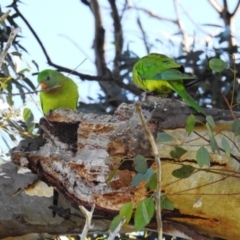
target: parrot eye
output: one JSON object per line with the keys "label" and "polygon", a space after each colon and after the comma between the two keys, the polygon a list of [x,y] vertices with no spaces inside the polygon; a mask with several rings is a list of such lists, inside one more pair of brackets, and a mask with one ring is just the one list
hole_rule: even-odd
{"label": "parrot eye", "polygon": [[46,79],[48,82],[50,79],[50,77],[48,75]]}

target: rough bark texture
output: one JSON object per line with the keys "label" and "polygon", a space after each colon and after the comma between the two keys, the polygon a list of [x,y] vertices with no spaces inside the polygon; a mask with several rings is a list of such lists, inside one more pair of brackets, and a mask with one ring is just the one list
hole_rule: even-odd
{"label": "rough bark texture", "polygon": [[[113,116],[77,113],[69,110],[60,109],[53,112],[45,118],[41,119],[40,124],[44,132],[45,141],[37,139],[25,140],[11,152],[13,163],[29,168],[48,184],[52,185],[60,192],[75,206],[82,205],[89,208],[95,203],[95,215],[106,220],[111,220],[117,213],[122,204],[130,201],[135,204],[151,194],[144,186],[144,182],[134,188],[129,187],[135,174],[133,159],[137,154],[141,154],[149,159],[148,165],[155,169],[155,163],[150,145],[142,129],[139,118],[133,105],[122,104]],[[174,204],[174,211],[163,211],[164,232],[174,235],[181,235],[193,239],[207,239],[207,235],[217,236],[230,239],[238,239],[240,226],[238,219],[240,215],[239,207],[240,197],[239,170],[240,155],[239,151],[240,141],[239,136],[235,137],[232,131],[232,116],[229,111],[222,111],[215,109],[205,110],[208,114],[213,116],[217,125],[214,130],[216,140],[221,148],[221,140],[223,135],[228,138],[231,149],[231,156],[227,156],[220,147],[220,153],[212,153],[205,126],[201,124],[195,127],[195,132],[188,136],[185,130],[185,124],[187,117],[194,111],[178,100],[149,97],[147,102],[142,103],[142,109],[148,125],[155,137],[161,130],[173,136],[173,141],[162,144],[157,143],[162,163],[162,190]],[[199,168],[196,162],[196,151],[202,146],[206,147],[211,154],[211,167]],[[177,179],[172,174],[173,170],[180,168],[183,163],[196,167],[196,171],[189,177],[184,179]],[[188,150],[180,159],[174,159],[170,154],[176,145]],[[113,179],[108,184],[106,181],[112,171],[118,167],[118,171]],[[154,218],[148,227],[156,230],[156,222]],[[204,122],[204,116],[194,113],[198,120]],[[235,113],[236,117],[240,117],[240,113]]]}

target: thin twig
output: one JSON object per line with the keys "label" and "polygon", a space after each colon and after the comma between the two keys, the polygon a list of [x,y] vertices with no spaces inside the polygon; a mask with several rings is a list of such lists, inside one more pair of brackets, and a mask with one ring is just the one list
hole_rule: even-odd
{"label": "thin twig", "polygon": [[150,50],[148,45],[146,32],[144,30],[140,19],[138,15],[137,19],[137,23],[139,27],[142,34],[143,41],[146,49],[147,54],[151,53],[150,52]]}
{"label": "thin twig", "polygon": [[0,18],[0,24],[2,24],[8,16],[11,10],[8,10],[7,12],[3,14]]}
{"label": "thin twig", "polygon": [[222,12],[222,8],[216,0],[208,0],[208,1],[217,12],[220,13]]}
{"label": "thin twig", "polygon": [[136,10],[141,11],[145,13],[150,16],[159,20],[162,20],[171,22],[175,24],[177,24],[177,21],[176,20],[163,17],[161,17],[146,9],[137,7],[129,6],[129,9],[131,9],[131,8]]}
{"label": "thin twig", "polygon": [[[5,92],[1,92],[1,94],[11,96],[15,96],[24,95],[22,94],[24,93],[9,93]],[[28,91],[30,92],[25,92],[24,94],[33,94],[37,93],[36,94],[41,91]]]}
{"label": "thin twig", "polygon": [[195,21],[190,15],[189,11],[186,10],[182,4],[179,4],[179,5],[184,13],[193,25],[199,30],[203,33],[211,37],[212,39],[214,36],[214,34],[212,34],[206,31],[198,25]]}
{"label": "thin twig", "polygon": [[175,0],[173,0],[173,2],[176,18],[176,23],[182,36],[182,42],[181,42],[182,44],[183,52],[188,51],[187,44],[187,37],[185,32],[184,29],[183,25],[180,19],[179,11],[178,10],[177,1]]}
{"label": "thin twig", "polygon": [[4,49],[1,53],[0,58],[0,69],[2,68],[2,64],[3,64],[6,57],[9,49],[11,46],[13,41],[16,36],[21,30],[20,28],[13,28],[12,27],[11,32],[9,36],[9,38]]}
{"label": "thin twig", "polygon": [[108,240],[114,240],[116,236],[119,232],[124,224],[126,220],[124,217],[119,223],[119,224],[113,232],[110,231],[109,235],[107,239]]}
{"label": "thin twig", "polygon": [[158,232],[158,239],[161,240],[162,240],[162,232],[163,234],[162,226],[161,207],[161,177],[162,173],[161,166],[160,154],[157,148],[157,146],[154,139],[152,134],[149,129],[147,125],[144,117],[142,111],[141,106],[139,102],[138,101],[135,105],[136,110],[140,118],[142,126],[146,135],[147,136],[150,143],[151,144],[154,156],[157,167],[157,189],[155,195],[155,200],[156,216],[158,228],[157,230]]}
{"label": "thin twig", "polygon": [[141,91],[133,85],[127,84],[112,76],[104,76],[100,75],[96,76],[80,73],[71,69],[53,63],[46,50],[42,42],[32,27],[26,19],[21,13],[18,8],[16,3],[14,0],[14,3],[9,7],[12,7],[27,26],[35,38],[43,52],[47,60],[47,62],[50,66],[54,67],[59,71],[63,72],[70,73],[73,75],[78,76],[80,79],[85,80],[91,81],[108,82],[114,83],[120,87],[129,91],[137,95],[140,95]]}
{"label": "thin twig", "polygon": [[109,0],[110,6],[111,6],[113,22],[114,24],[114,34],[115,52],[115,56],[114,61],[115,69],[118,69],[118,72],[117,77],[119,74],[119,68],[121,63],[120,60],[121,55],[123,46],[123,37],[122,28],[119,15],[116,4],[116,1],[114,0]]}
{"label": "thin twig", "polygon": [[93,204],[91,208],[91,211],[90,212],[85,208],[83,206],[79,206],[79,208],[84,215],[86,219],[85,223],[84,228],[81,235],[81,240],[86,240],[87,238],[88,233],[91,228],[91,226],[92,216],[95,208],[95,204]]}
{"label": "thin twig", "polygon": [[232,17],[234,17],[239,9],[240,4],[240,0],[237,2],[237,4],[235,8],[231,14]]}

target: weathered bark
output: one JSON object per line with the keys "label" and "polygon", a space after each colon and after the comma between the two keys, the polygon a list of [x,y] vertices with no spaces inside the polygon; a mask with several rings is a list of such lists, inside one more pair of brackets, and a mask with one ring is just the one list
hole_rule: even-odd
{"label": "weathered bark", "polygon": [[[90,208],[94,202],[96,204],[95,215],[106,220],[111,220],[117,213],[122,204],[131,201],[136,205],[139,201],[152,194],[144,187],[144,182],[134,188],[130,187],[131,182],[136,173],[134,169],[133,159],[137,154],[141,154],[148,158],[148,164],[155,169],[155,163],[150,145],[144,133],[138,116],[133,105],[122,104],[113,116],[77,113],[69,110],[60,109],[53,112],[45,118],[41,119],[40,123],[47,141],[39,145],[37,139],[23,142],[11,152],[13,162],[19,165],[27,167],[37,174],[42,179],[53,186],[60,192],[75,206],[82,205]],[[231,148],[231,157],[227,156],[221,148],[219,153],[212,153],[205,126],[200,124],[195,128],[195,132],[188,136],[184,128],[186,119],[193,110],[189,109],[185,104],[177,100],[150,97],[148,101],[141,104],[148,125],[155,137],[159,131],[164,131],[173,136],[173,141],[162,144],[157,142],[162,162],[162,190],[171,200],[175,206],[175,211],[163,211],[164,232],[176,235],[176,231],[184,232],[185,236],[191,239],[208,239],[203,235],[211,235],[231,239],[239,238],[240,197],[239,176],[238,172],[240,159],[239,147],[240,137],[235,137],[231,129],[232,117],[229,111],[222,111],[215,109],[206,110],[208,114],[213,116],[216,122],[215,137],[220,146],[223,134],[228,137]],[[211,154],[211,167],[199,168],[195,160],[196,152],[201,146],[206,147]],[[177,179],[172,175],[172,171],[179,168],[183,164],[192,165],[198,169],[189,177],[184,179]],[[170,154],[176,145],[188,150],[180,159],[173,159]],[[115,176],[110,183],[105,182],[109,175],[115,167],[119,168]],[[156,222],[154,218],[148,227],[156,230]],[[198,120],[204,122],[204,116],[195,114]],[[201,206],[193,205],[200,198]],[[235,113],[236,117],[240,117],[240,113]]]}
{"label": "weathered bark", "polygon": [[[59,194],[58,204],[59,208],[57,209],[60,216],[53,217],[53,213],[50,207],[53,207],[53,188],[46,185],[38,181],[38,176],[30,172],[23,173],[21,169],[16,165],[10,162],[1,164],[0,170],[0,207],[0,240],[9,237],[16,237],[16,239],[26,239],[31,240],[47,238],[60,235],[71,234],[79,234],[84,226],[85,220],[84,216],[76,209],[71,207],[71,203],[61,194]],[[97,220],[93,222],[94,226],[91,232],[107,232],[109,225],[109,221]]]}

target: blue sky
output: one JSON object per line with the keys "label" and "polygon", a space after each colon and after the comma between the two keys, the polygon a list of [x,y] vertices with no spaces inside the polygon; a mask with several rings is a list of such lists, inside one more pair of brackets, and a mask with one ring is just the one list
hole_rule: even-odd
{"label": "blue sky", "polygon": [[[78,0],[73,0],[69,1],[65,0],[23,0],[19,5],[19,9],[24,15],[35,30],[45,46],[47,51],[53,62],[71,69],[75,69],[85,58],[87,60],[76,69],[80,72],[95,75],[94,52],[92,48],[93,44],[94,30],[94,20],[89,8],[85,6]],[[189,17],[193,19],[197,26],[212,33],[217,33],[220,29],[200,26],[205,23],[220,24],[219,17],[215,10],[210,6],[207,0],[196,1],[188,0],[178,0],[179,14],[185,30],[191,36],[195,33],[200,40],[198,44],[200,49],[202,48],[201,43],[206,37],[191,21]],[[164,21],[160,22],[151,18],[147,15],[139,12],[140,17],[144,28],[148,33],[149,40],[156,43],[156,48],[151,49],[154,52],[162,52],[172,57],[180,55],[179,44],[180,40],[177,34],[178,29],[174,24]],[[28,50],[28,54],[23,52],[23,56],[20,69],[26,68],[28,62],[32,72],[36,72],[36,67],[30,62],[35,59],[41,70],[49,68],[42,51],[28,29],[23,22],[19,20],[19,25],[22,29],[22,33],[23,38],[21,44]],[[136,20],[137,12],[133,9],[125,14],[122,21],[125,43],[125,47],[129,44],[132,51],[136,53],[141,57],[147,54],[141,40],[141,34],[136,24]],[[149,0],[131,0],[131,5],[141,8],[145,8],[157,15],[175,20],[175,14],[173,5],[173,1]],[[105,44],[107,62],[111,63],[114,48],[113,43],[113,24],[109,15],[109,4],[107,0],[100,0],[103,22],[106,32],[106,46]],[[99,90],[98,84],[95,82],[80,81],[77,77],[71,76],[78,85],[80,91],[81,101],[88,101],[87,96],[94,98]],[[37,122],[42,113],[36,106],[40,104],[37,96],[33,96],[33,101],[28,105],[33,111]],[[6,11],[5,6],[11,4],[12,0],[1,0],[2,11]],[[169,38],[173,39],[174,46],[161,44],[160,41],[164,42],[168,42]],[[236,30],[240,28],[239,14],[235,20],[236,24]],[[36,77],[29,74],[29,78],[37,85]],[[230,1],[233,7],[236,1]],[[118,0],[119,5],[124,1]],[[239,40],[238,32],[237,36]]]}

